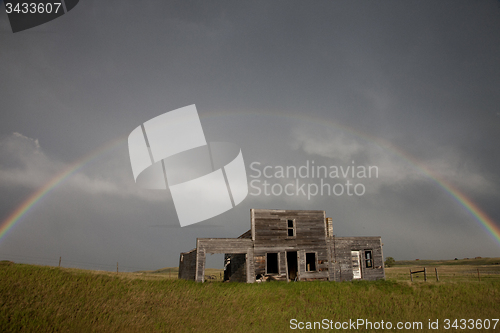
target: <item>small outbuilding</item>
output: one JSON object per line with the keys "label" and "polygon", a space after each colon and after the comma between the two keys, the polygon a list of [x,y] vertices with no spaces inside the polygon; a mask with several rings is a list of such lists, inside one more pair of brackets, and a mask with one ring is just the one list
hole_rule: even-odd
{"label": "small outbuilding", "polygon": [[325,211],[315,210],[281,210],[251,209],[251,229],[237,238],[197,238],[196,249],[180,254],[179,271],[179,278],[203,282],[205,275],[205,259],[207,254],[224,253],[224,280],[251,283],[264,280],[297,281],[349,281],[354,279],[373,280],[385,278],[381,236],[361,237],[338,237],[334,235],[332,219],[325,217]]}

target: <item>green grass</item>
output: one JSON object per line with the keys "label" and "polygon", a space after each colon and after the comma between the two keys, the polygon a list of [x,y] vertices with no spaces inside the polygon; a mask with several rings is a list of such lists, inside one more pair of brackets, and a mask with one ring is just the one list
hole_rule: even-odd
{"label": "green grass", "polygon": [[396,261],[396,266],[413,266],[417,265],[422,266],[451,265],[472,265],[476,266],[489,265],[498,265],[500,268],[500,258],[483,258],[479,257],[477,258],[467,258],[452,260],[404,260]]}
{"label": "green grass", "polygon": [[293,318],[302,321],[320,321],[325,318],[335,321],[343,321],[360,318],[376,321],[420,321],[427,325],[428,319],[463,318],[498,318],[500,314],[500,278],[478,281],[453,281],[433,283],[399,281],[390,277],[387,281],[331,282],[303,282],[297,283],[275,282],[256,284],[209,282],[204,284],[167,278],[169,270],[163,271],[132,273],[112,273],[19,264],[6,263],[0,265],[0,332],[51,332],[55,331],[84,332],[163,332],[282,332],[291,331],[289,322]]}
{"label": "green grass", "polygon": [[[421,270],[425,267],[427,271],[428,284],[436,281],[435,270],[437,269],[440,282],[468,282],[492,280],[500,280],[500,258],[479,258],[477,259],[443,260],[426,260],[404,261],[397,261],[394,266],[386,269],[386,278],[396,281],[410,281],[409,270],[416,271]],[[423,281],[425,277],[423,273],[413,275],[414,282]]]}

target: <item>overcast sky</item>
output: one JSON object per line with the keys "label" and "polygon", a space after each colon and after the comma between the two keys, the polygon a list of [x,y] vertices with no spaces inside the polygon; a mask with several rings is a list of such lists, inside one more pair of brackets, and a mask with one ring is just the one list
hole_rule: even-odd
{"label": "overcast sky", "polygon": [[[320,209],[333,219],[336,236],[382,236],[384,255],[400,259],[447,259],[470,257],[500,257],[500,244],[438,181],[449,182],[500,226],[500,1],[237,1],[160,1],[154,2],[82,0],[71,12],[43,25],[13,34],[2,4],[0,19],[0,222],[4,220],[33,193],[84,156],[97,156],[44,195],[0,240],[0,258],[21,262],[57,265],[60,256],[64,265],[112,270],[118,261],[123,270],[155,269],[178,265],[179,253],[194,249],[197,237],[236,237],[250,228],[250,208]],[[246,199],[233,209],[204,222],[181,228],[170,192],[139,189],[133,181],[126,138],[140,124],[163,113],[195,103],[207,141],[223,141],[238,145],[242,150],[249,182],[255,180]],[[249,166],[262,170],[266,166],[301,166],[312,163],[329,167],[377,166],[378,177],[324,179],[331,184],[363,184],[364,195],[264,195],[256,195],[266,179],[275,189],[297,182],[297,178],[264,178]],[[320,184],[320,178],[300,178],[301,184]]]}

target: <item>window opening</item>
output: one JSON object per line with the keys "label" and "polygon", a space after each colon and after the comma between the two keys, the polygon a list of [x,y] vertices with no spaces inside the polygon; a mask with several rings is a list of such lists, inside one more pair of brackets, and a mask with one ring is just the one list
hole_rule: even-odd
{"label": "window opening", "polygon": [[306,253],[306,271],[316,271],[316,253]]}
{"label": "window opening", "polygon": [[295,220],[293,220],[289,219],[288,221],[287,219],[287,228],[288,236],[290,237],[294,237],[295,235]]}
{"label": "window opening", "polygon": [[368,268],[373,268],[373,264],[372,253],[371,249],[370,251],[366,250],[365,253],[365,267]]}

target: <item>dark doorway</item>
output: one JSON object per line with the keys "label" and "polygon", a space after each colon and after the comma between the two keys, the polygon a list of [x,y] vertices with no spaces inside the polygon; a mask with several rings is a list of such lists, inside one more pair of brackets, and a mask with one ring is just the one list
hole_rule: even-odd
{"label": "dark doorway", "polygon": [[278,253],[267,253],[266,264],[266,274],[279,274],[279,268],[278,257]]}
{"label": "dark doorway", "polygon": [[287,252],[286,256],[287,258],[288,275],[288,279],[291,281],[295,281],[298,276],[297,271],[298,273],[298,267],[297,252]]}
{"label": "dark doorway", "polygon": [[235,282],[247,282],[246,271],[246,254],[244,253],[242,254],[225,254],[224,275],[224,281]]}

